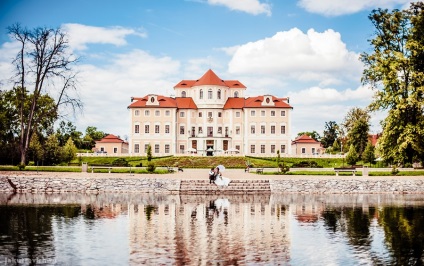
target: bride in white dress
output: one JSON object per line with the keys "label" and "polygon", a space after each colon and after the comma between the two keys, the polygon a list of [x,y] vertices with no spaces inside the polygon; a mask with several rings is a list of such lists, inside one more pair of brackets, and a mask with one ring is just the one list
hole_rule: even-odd
{"label": "bride in white dress", "polygon": [[222,176],[222,173],[225,169],[225,167],[221,165],[218,165],[216,168],[217,172],[215,182],[216,185],[221,186],[228,186],[231,181],[230,179]]}

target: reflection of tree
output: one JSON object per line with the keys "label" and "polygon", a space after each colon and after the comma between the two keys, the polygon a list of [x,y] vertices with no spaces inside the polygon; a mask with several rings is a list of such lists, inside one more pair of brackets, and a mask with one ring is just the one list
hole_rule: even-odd
{"label": "reflection of tree", "polygon": [[70,218],[78,216],[80,211],[79,207],[70,206],[60,207],[34,207],[0,206],[0,236],[0,246],[2,247],[0,251],[0,257],[4,256],[8,259],[20,260],[24,260],[25,264],[31,264],[35,263],[37,259],[44,258],[54,259],[54,251],[52,225],[52,218],[56,216]]}
{"label": "reflection of tree", "polygon": [[392,259],[393,261],[389,264],[396,265],[423,265],[424,235],[424,208],[400,207],[384,207],[379,213],[379,222],[384,229],[386,242],[393,254]]}
{"label": "reflection of tree", "polygon": [[373,217],[375,212],[375,208],[371,208],[365,213],[362,208],[346,208],[345,211],[347,226],[347,235],[351,243],[356,246],[370,246],[370,216]]}
{"label": "reflection of tree", "polygon": [[146,216],[147,220],[150,220],[151,218],[152,213],[156,210],[155,206],[151,205],[146,205],[145,207],[145,211],[144,209]]}
{"label": "reflection of tree", "polygon": [[340,230],[340,222],[342,211],[337,209],[333,209],[331,210],[327,210],[322,213],[322,218],[324,219],[324,223],[327,229],[328,230],[334,233],[338,230]]}

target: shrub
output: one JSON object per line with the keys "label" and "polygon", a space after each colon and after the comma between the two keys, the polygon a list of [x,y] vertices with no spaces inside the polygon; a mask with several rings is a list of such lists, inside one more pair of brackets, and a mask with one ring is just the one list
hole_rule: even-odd
{"label": "shrub", "polygon": [[113,166],[129,166],[129,165],[128,161],[124,158],[119,158],[115,159],[112,163]]}
{"label": "shrub", "polygon": [[153,173],[154,172],[156,168],[154,164],[150,163],[149,165],[148,163],[147,170],[149,173]]}
{"label": "shrub", "polygon": [[319,166],[317,162],[310,160],[312,161],[301,161],[297,163],[295,163],[291,166],[293,167],[304,168],[322,168],[322,166]]}

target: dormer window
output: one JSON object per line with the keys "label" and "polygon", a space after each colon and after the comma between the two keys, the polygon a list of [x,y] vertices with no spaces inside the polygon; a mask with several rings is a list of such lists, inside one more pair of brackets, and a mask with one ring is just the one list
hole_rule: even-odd
{"label": "dormer window", "polygon": [[199,94],[199,98],[202,99],[203,99],[203,90],[201,89]]}
{"label": "dormer window", "polygon": [[212,89],[209,89],[208,92],[208,99],[212,99],[213,98],[213,94]]}
{"label": "dormer window", "polygon": [[154,97],[151,97],[150,100],[152,103],[156,100],[155,99]]}
{"label": "dormer window", "polygon": [[187,97],[186,96],[186,92],[184,91],[182,91],[181,96],[183,98]]}
{"label": "dormer window", "polygon": [[221,99],[221,90],[219,89],[217,93],[217,99]]}
{"label": "dormer window", "polygon": [[238,91],[234,92],[234,97],[237,98],[239,97],[239,93],[237,92]]}
{"label": "dormer window", "polygon": [[270,100],[269,98],[266,98],[266,103],[269,104]]}

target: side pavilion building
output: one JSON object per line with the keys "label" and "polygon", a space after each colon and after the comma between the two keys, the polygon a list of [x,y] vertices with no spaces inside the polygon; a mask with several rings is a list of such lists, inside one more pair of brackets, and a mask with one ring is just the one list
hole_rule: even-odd
{"label": "side pavilion building", "polygon": [[246,88],[239,80],[222,80],[212,70],[208,70],[199,80],[183,80],[174,86],[175,97],[170,97],[154,94],[149,94],[143,97],[133,97],[129,106],[130,114],[130,138],[129,153],[136,155],[146,155],[148,144],[152,146],[152,155],[157,156],[190,154],[207,155],[214,155],[237,154],[255,156],[275,156],[278,149],[283,154],[291,154],[291,118],[292,106],[290,106],[288,98],[280,98],[270,95],[250,97],[244,97]]}

